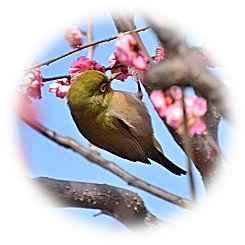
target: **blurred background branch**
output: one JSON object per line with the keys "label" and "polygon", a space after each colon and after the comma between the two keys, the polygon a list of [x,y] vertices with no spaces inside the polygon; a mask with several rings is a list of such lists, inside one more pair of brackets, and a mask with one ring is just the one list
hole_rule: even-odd
{"label": "blurred background branch", "polygon": [[[151,17],[144,16],[149,25],[157,35],[159,40],[163,45],[166,57],[163,61],[156,64],[151,64],[144,80],[143,84],[149,97],[153,90],[166,89],[173,85],[177,85],[186,87],[191,86],[197,94],[202,96],[207,99],[208,106],[208,110],[205,116],[205,120],[207,128],[206,135],[212,138],[216,145],[218,145],[217,136],[217,130],[221,115],[228,119],[228,108],[224,101],[224,97],[228,90],[225,84],[208,71],[200,61],[195,56],[186,43],[185,38],[180,29],[166,22],[164,18],[151,16]],[[206,139],[205,135],[201,135],[195,134],[189,142],[190,147],[184,147],[186,143],[183,137],[180,136],[175,129],[165,124],[169,130],[177,144],[181,147],[188,157],[191,158],[196,167],[199,171],[206,188],[216,177],[222,169],[219,153],[214,148]],[[131,30],[131,26],[135,26],[133,18],[130,18],[125,14],[113,12],[112,17],[119,33]],[[191,155],[186,151],[190,148]],[[165,123],[164,119],[161,120]],[[137,34],[139,39],[139,34]]]}

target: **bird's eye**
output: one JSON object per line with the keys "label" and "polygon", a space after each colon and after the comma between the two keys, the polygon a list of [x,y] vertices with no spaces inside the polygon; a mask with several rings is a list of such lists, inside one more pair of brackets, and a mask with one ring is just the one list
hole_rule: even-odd
{"label": "bird's eye", "polygon": [[106,89],[106,85],[108,85],[106,83],[102,83],[100,86],[100,90],[103,94],[104,93]]}

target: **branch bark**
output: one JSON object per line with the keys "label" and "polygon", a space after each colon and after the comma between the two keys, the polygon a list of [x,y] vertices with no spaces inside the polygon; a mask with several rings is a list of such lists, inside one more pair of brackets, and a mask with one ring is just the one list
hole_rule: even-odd
{"label": "branch bark", "polygon": [[43,135],[62,146],[66,148],[71,149],[76,152],[83,156],[90,161],[108,170],[127,182],[130,185],[134,186],[152,194],[167,201],[177,205],[184,208],[190,208],[195,204],[188,199],[177,196],[159,188],[141,180],[130,174],[119,167],[114,163],[106,160],[90,149],[85,148],[73,139],[69,137],[63,137],[48,129],[43,126],[39,123],[34,124],[24,119],[22,119],[31,127]]}
{"label": "branch bark", "polygon": [[128,190],[105,184],[90,183],[70,181],[61,180],[44,177],[38,177],[33,179],[48,193],[54,201],[58,201],[54,204],[60,207],[73,207],[95,209],[101,210],[100,214],[105,214],[114,218],[123,224],[129,229],[136,232],[140,227],[141,228],[153,230],[158,229],[167,224],[168,223],[159,219],[147,210],[141,197],[137,194]]}

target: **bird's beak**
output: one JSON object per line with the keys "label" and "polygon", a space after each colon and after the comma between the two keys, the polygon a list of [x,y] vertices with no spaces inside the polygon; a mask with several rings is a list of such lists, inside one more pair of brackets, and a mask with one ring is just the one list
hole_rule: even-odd
{"label": "bird's beak", "polygon": [[118,72],[118,73],[111,74],[109,77],[109,80],[110,82],[120,75],[122,74],[122,72]]}

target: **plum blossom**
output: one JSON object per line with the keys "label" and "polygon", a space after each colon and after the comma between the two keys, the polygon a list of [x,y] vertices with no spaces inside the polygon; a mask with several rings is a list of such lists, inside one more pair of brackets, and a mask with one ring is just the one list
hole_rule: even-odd
{"label": "plum blossom", "polygon": [[34,107],[30,99],[27,94],[23,91],[19,89],[17,89],[16,92],[18,97],[17,110],[19,114],[19,115],[23,120],[28,122],[31,126],[36,127],[38,126],[38,113],[37,108]]}
{"label": "plum blossom", "polygon": [[57,97],[64,98],[67,94],[68,91],[70,87],[70,81],[66,78],[62,79],[59,79],[52,84],[50,84],[48,88],[49,92],[51,92],[55,93]]}
{"label": "plum blossom", "polygon": [[71,78],[71,83],[74,82],[75,78],[81,73],[84,71],[89,70],[97,70],[103,72],[105,72],[105,68],[100,64],[94,60],[91,59],[84,56],[80,56],[78,59],[73,61],[70,69],[68,70]]}
{"label": "plum blossom", "polygon": [[[166,123],[170,126],[176,129],[181,136],[184,132],[182,100],[181,101],[182,96],[181,91],[177,86],[173,86],[163,92],[162,90],[154,91],[151,93],[150,98],[156,110],[161,117],[166,120]],[[207,110],[207,103],[205,99],[197,96],[185,96],[185,105],[187,120],[188,132],[192,137],[195,133],[200,134],[206,130],[206,126],[203,120],[203,116],[204,116]]]}
{"label": "plum blossom", "polygon": [[177,129],[182,123],[183,119],[183,113],[182,104],[180,100],[179,100],[174,103],[168,106],[166,114],[166,121],[168,125],[172,127]]}
{"label": "plum blossom", "polygon": [[[119,80],[123,82],[129,75],[127,66],[124,65],[120,63],[117,57],[117,53],[114,53],[110,55],[109,60],[109,65],[110,63],[109,67],[111,68],[111,72],[112,74],[120,72],[122,72],[122,74],[117,77],[117,80]],[[120,67],[116,67],[114,66],[118,65],[121,64],[121,66]]]}
{"label": "plum blossom", "polygon": [[71,26],[67,27],[67,28],[65,32],[65,38],[68,43],[74,48],[76,48],[78,46],[82,45],[82,33],[80,29],[78,27],[74,26]]}
{"label": "plum blossom", "polygon": [[[27,88],[27,94],[31,97],[35,99],[41,99],[41,93],[42,81],[41,70],[38,66],[38,68],[35,68],[30,71],[25,72],[25,73],[23,77],[23,81],[25,85]],[[37,63],[35,62],[33,62],[32,66],[37,65]]]}
{"label": "plum blossom", "polygon": [[116,51],[119,62],[123,63],[127,66],[133,66],[141,70],[143,70],[147,69],[148,65],[147,66],[148,59],[146,55],[144,54],[143,50],[140,49],[137,43],[137,42],[131,34],[126,34],[128,35],[123,34],[119,34],[118,39],[116,43]]}
{"label": "plum blossom", "polygon": [[160,117],[164,118],[166,115],[168,107],[165,99],[165,96],[162,90],[156,90],[151,93],[150,98],[154,106]]}

